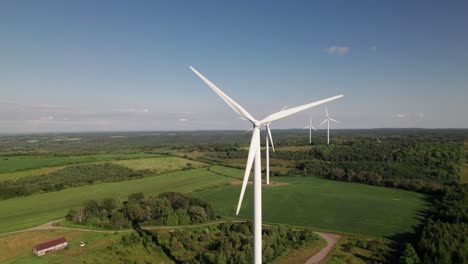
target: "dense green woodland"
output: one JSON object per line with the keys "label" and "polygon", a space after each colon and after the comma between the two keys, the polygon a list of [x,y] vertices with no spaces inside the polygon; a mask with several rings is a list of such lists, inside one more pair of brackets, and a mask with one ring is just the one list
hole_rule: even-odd
{"label": "dense green woodland", "polygon": [[468,263],[468,185],[461,186],[456,185],[445,187],[443,192],[440,196],[436,197],[430,210],[428,219],[424,225],[416,248],[420,258],[423,263],[434,264]]}
{"label": "dense green woodland", "polygon": [[[320,176],[335,180],[351,181],[424,192],[432,192],[441,190],[444,184],[459,182],[465,157],[462,143],[453,141],[439,142],[423,142],[416,140],[403,139],[405,140],[391,140],[379,142],[365,141],[357,141],[334,145],[311,145],[310,150],[286,151],[278,150],[269,154],[271,158],[289,161],[295,164],[295,168],[290,170],[285,176],[294,176],[298,175],[309,176]],[[200,159],[206,162],[218,162],[229,166],[229,159],[246,158],[247,150],[229,149],[221,152],[217,146],[212,149],[219,151],[209,153]],[[272,175],[281,175],[283,174],[272,168]]]}
{"label": "dense green woodland", "polygon": [[84,208],[74,209],[70,209],[65,218],[73,223],[111,229],[128,228],[137,225],[142,225],[146,226],[153,225],[167,225],[171,226],[197,224],[216,219],[213,207],[200,199],[186,196],[180,193],[169,192],[160,194],[156,197],[146,197],[141,193],[137,193],[130,195],[128,200],[119,205],[113,198],[106,198],[101,201],[89,200],[84,203]]}
{"label": "dense green woodland", "polygon": [[122,181],[136,178],[144,176],[141,172],[135,171],[123,166],[109,163],[105,163],[101,164],[89,164],[69,166],[55,172],[50,173],[46,175],[29,176],[23,177],[14,181],[0,181],[0,199],[5,199],[20,196],[26,196],[34,193],[56,191],[69,187],[73,187],[80,186],[97,182],[109,182]]}
{"label": "dense green woodland", "polygon": [[[148,252],[156,251],[161,247],[165,254],[175,263],[194,263],[220,264],[224,263],[235,264],[253,263],[253,244],[252,223],[224,223],[222,224],[190,229],[175,229],[170,232],[151,232],[144,230],[137,230],[137,232],[124,236],[121,242],[109,246],[109,250],[114,254],[118,255],[122,263],[139,263],[134,261],[135,257],[131,249],[137,245],[145,247]],[[264,226],[262,231],[263,247],[263,262],[268,263],[286,253],[290,249],[297,249],[303,247],[316,245],[319,241],[318,237],[309,230],[298,230],[290,228],[278,226]]]}

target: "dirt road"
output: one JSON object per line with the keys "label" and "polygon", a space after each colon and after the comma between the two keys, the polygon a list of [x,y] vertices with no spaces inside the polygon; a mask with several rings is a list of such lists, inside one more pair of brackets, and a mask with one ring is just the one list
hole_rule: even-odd
{"label": "dirt road", "polygon": [[[133,231],[133,229],[111,230],[95,230],[82,228],[66,227],[59,226],[53,225],[65,219],[58,219],[38,226],[23,230],[0,234],[0,236],[31,231],[60,229],[65,230],[71,230],[87,232],[109,233],[113,233],[118,232],[118,233],[127,232]],[[322,262],[326,258],[337,242],[341,239],[340,235],[328,233],[320,232],[313,232],[326,240],[327,246],[320,251],[309,259],[305,264],[317,264]],[[219,221],[201,224],[185,226],[150,226],[142,227],[145,229],[152,230],[171,229],[175,229],[197,227],[218,224],[224,223],[227,221],[223,220]],[[230,222],[246,222],[243,220],[233,220]]]}
{"label": "dirt road", "polygon": [[327,257],[330,252],[334,247],[336,243],[340,240],[342,236],[335,234],[319,232],[313,232],[316,234],[320,236],[326,240],[327,242],[327,246],[320,251],[309,259],[305,264],[318,264],[322,262]]}

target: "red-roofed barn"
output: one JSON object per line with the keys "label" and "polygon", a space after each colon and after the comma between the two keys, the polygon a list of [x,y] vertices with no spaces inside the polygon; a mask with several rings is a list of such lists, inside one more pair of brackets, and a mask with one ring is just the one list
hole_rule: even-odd
{"label": "red-roofed barn", "polygon": [[53,240],[43,243],[37,245],[33,247],[33,254],[38,255],[36,256],[41,256],[47,253],[65,248],[68,244],[67,240],[63,237],[58,239]]}

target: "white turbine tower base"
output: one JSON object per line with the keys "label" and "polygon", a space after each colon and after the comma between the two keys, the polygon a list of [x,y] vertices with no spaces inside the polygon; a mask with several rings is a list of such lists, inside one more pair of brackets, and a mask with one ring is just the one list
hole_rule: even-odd
{"label": "white turbine tower base", "polygon": [[326,121],[327,123],[327,144],[329,144],[329,139],[330,139],[329,135],[330,125],[330,121],[337,123],[341,123],[336,120],[329,117],[328,111],[327,107],[325,107],[326,111],[326,119],[318,126],[322,126]]}
{"label": "white turbine tower base", "polygon": [[341,98],[344,95],[339,95],[322,100],[274,113],[261,120],[257,120],[254,118],[243,108],[236,102],[228,96],[215,85],[195,69],[190,65],[190,69],[212,89],[216,93],[238,114],[243,118],[251,122],[253,126],[253,130],[246,167],[243,180],[242,187],[236,213],[237,216],[241,207],[243,198],[247,185],[251,169],[255,160],[254,169],[254,241],[254,264],[260,264],[262,261],[262,196],[261,161],[260,134],[260,129],[262,126],[266,126],[268,135],[271,140],[271,133],[269,127],[271,122],[281,119],[301,111]]}
{"label": "white turbine tower base", "polygon": [[310,119],[309,125],[303,128],[305,129],[309,128],[309,144],[313,143],[312,142],[311,140],[312,128],[316,133],[317,131],[312,125],[312,119]]}

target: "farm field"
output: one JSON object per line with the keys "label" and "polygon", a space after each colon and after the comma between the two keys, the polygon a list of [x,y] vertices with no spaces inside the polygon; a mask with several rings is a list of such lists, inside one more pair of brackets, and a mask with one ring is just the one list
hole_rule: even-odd
{"label": "farm field", "polygon": [[8,172],[0,173],[0,181],[12,180],[16,180],[23,177],[32,176],[43,175],[57,171],[66,167],[67,166],[58,166],[54,167],[45,167],[43,168],[26,170],[13,172]]}
{"label": "farm field", "polygon": [[[120,241],[122,234],[87,232],[71,230],[41,230],[2,236],[0,236],[0,263],[8,263],[12,264],[17,263],[35,263],[39,264],[44,263],[119,263],[118,255],[110,254],[111,251],[107,250],[107,246],[114,242]],[[40,257],[34,256],[31,252],[32,247],[37,244],[60,237],[65,237],[69,244],[67,249],[58,251]],[[159,263],[173,263],[161,252],[152,252],[151,257]],[[144,248],[131,248],[132,251],[144,250]],[[81,240],[85,242],[86,246],[80,247]],[[140,255],[147,255],[145,251]]]}
{"label": "farm field", "polygon": [[148,170],[157,173],[178,170],[186,168],[198,168],[208,166],[208,164],[177,157],[160,157],[156,158],[149,158],[126,160],[119,160],[111,161],[111,163],[127,167],[134,170]]}
{"label": "farm field", "polygon": [[[156,174],[190,168],[200,168],[208,165],[204,163],[189,160],[177,157],[162,157],[144,158],[136,158],[124,160],[114,160],[95,162],[86,162],[89,163],[99,163],[108,162],[127,167],[134,170],[145,170]],[[0,173],[0,181],[11,180],[16,180],[23,177],[43,175],[51,173],[62,169],[68,166],[84,164],[86,163],[81,163],[77,164],[71,164],[62,166],[50,167],[20,171]]]}
{"label": "farm field", "polygon": [[71,164],[87,163],[92,162],[116,160],[123,160],[156,157],[160,156],[156,154],[98,154],[96,155],[87,155],[65,156],[4,156],[0,157],[0,173],[8,172],[12,172],[35,169],[46,167],[53,167],[66,165]]}
{"label": "farm field", "polygon": [[231,182],[232,178],[222,176],[216,173],[208,171],[205,167],[191,170],[178,171],[165,174],[120,182],[95,184],[66,189],[65,190],[9,199],[0,201],[0,233],[3,233],[27,228],[42,224],[55,219],[62,218],[70,208],[82,206],[83,201],[91,199],[99,200],[108,197],[125,200],[130,193],[142,192],[149,195],[155,195],[162,192],[175,191],[186,193],[201,189]]}
{"label": "farm field", "polygon": [[[401,190],[350,183],[327,180],[314,177],[273,177],[273,181],[289,183],[285,186],[269,187],[263,187],[263,220],[266,222],[306,226],[322,230],[331,230],[341,232],[362,234],[380,237],[388,237],[395,234],[412,231],[419,222],[418,213],[426,208],[425,195]],[[241,187],[240,185],[228,185],[192,193],[197,197],[211,202],[219,214],[230,217],[234,217]],[[252,206],[252,189],[250,185],[247,190],[239,217],[251,219],[253,210]]]}
{"label": "farm field", "polygon": [[309,145],[305,146],[284,146],[276,147],[276,151],[309,151],[313,149],[313,146]]}

